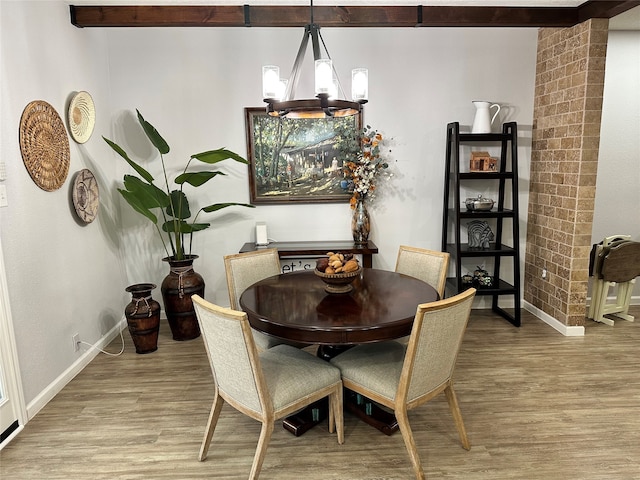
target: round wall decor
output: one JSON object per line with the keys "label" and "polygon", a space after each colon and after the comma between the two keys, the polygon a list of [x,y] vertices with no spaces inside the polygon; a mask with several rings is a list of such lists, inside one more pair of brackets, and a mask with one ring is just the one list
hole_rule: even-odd
{"label": "round wall decor", "polygon": [[68,120],[70,133],[73,139],[78,143],[84,143],[91,137],[95,124],[95,109],[93,100],[90,94],[85,91],[80,91],[75,94],[71,100],[68,111]]}
{"label": "round wall decor", "polygon": [[83,169],[78,172],[75,177],[72,194],[74,208],[79,218],[86,223],[90,223],[96,218],[99,204],[99,191],[96,179],[91,171],[87,169]]}
{"label": "round wall decor", "polygon": [[37,100],[29,103],[22,113],[19,130],[19,137],[21,154],[26,168],[35,183],[45,191],[54,191],[61,187],[68,175],[70,156],[69,144],[66,129],[56,110],[48,102]]}

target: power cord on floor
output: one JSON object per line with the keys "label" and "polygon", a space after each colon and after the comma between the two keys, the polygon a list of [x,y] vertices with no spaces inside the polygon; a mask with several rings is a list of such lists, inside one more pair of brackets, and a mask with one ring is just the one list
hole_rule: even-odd
{"label": "power cord on floor", "polygon": [[86,342],[79,340],[78,341],[79,344],[83,344],[96,349],[105,354],[111,356],[120,356],[124,351],[125,347],[125,343],[122,331],[120,328],[119,332],[121,340],[121,344],[122,344],[120,352],[116,353],[114,353],[108,352],[97,347],[87,342]]}

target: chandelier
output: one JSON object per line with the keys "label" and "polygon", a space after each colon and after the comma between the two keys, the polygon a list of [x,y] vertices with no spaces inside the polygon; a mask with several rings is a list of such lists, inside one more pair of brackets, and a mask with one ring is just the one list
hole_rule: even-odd
{"label": "chandelier", "polygon": [[[313,22],[313,0],[311,0],[310,11],[310,23],[305,26],[304,34],[288,81],[280,78],[279,67],[272,65],[263,66],[262,71],[263,99],[267,105],[267,113],[272,116],[295,118],[322,118],[326,116],[335,117],[344,117],[358,114],[361,110],[362,105],[368,102],[368,69],[360,68],[352,70],[352,100],[338,99],[337,95],[345,96],[336,71],[320,31],[320,26]],[[296,89],[309,40],[311,39],[315,64],[315,89],[316,97],[312,99],[294,99]],[[323,51],[319,48],[322,43]]]}

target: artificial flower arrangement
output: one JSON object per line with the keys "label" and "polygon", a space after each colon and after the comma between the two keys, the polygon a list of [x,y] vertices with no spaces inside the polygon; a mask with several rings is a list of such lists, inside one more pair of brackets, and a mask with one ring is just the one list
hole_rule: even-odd
{"label": "artificial flower arrangement", "polygon": [[381,147],[383,144],[383,136],[378,130],[374,129],[367,125],[359,134],[352,146],[350,160],[343,161],[343,170],[345,177],[349,183],[349,190],[353,192],[350,202],[351,208],[354,209],[358,200],[364,200],[374,197],[378,178],[389,166],[387,162],[381,157]]}

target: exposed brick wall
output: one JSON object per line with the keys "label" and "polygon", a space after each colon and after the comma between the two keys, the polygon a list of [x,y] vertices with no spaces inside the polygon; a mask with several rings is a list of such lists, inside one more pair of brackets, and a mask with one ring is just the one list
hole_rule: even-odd
{"label": "exposed brick wall", "polygon": [[[557,320],[569,326],[585,325],[588,267],[594,206],[608,25],[608,19],[593,19],[573,27],[560,29],[546,28],[539,30],[535,90],[530,189],[525,260],[524,299]],[[547,270],[547,279],[542,279],[542,270]]]}

